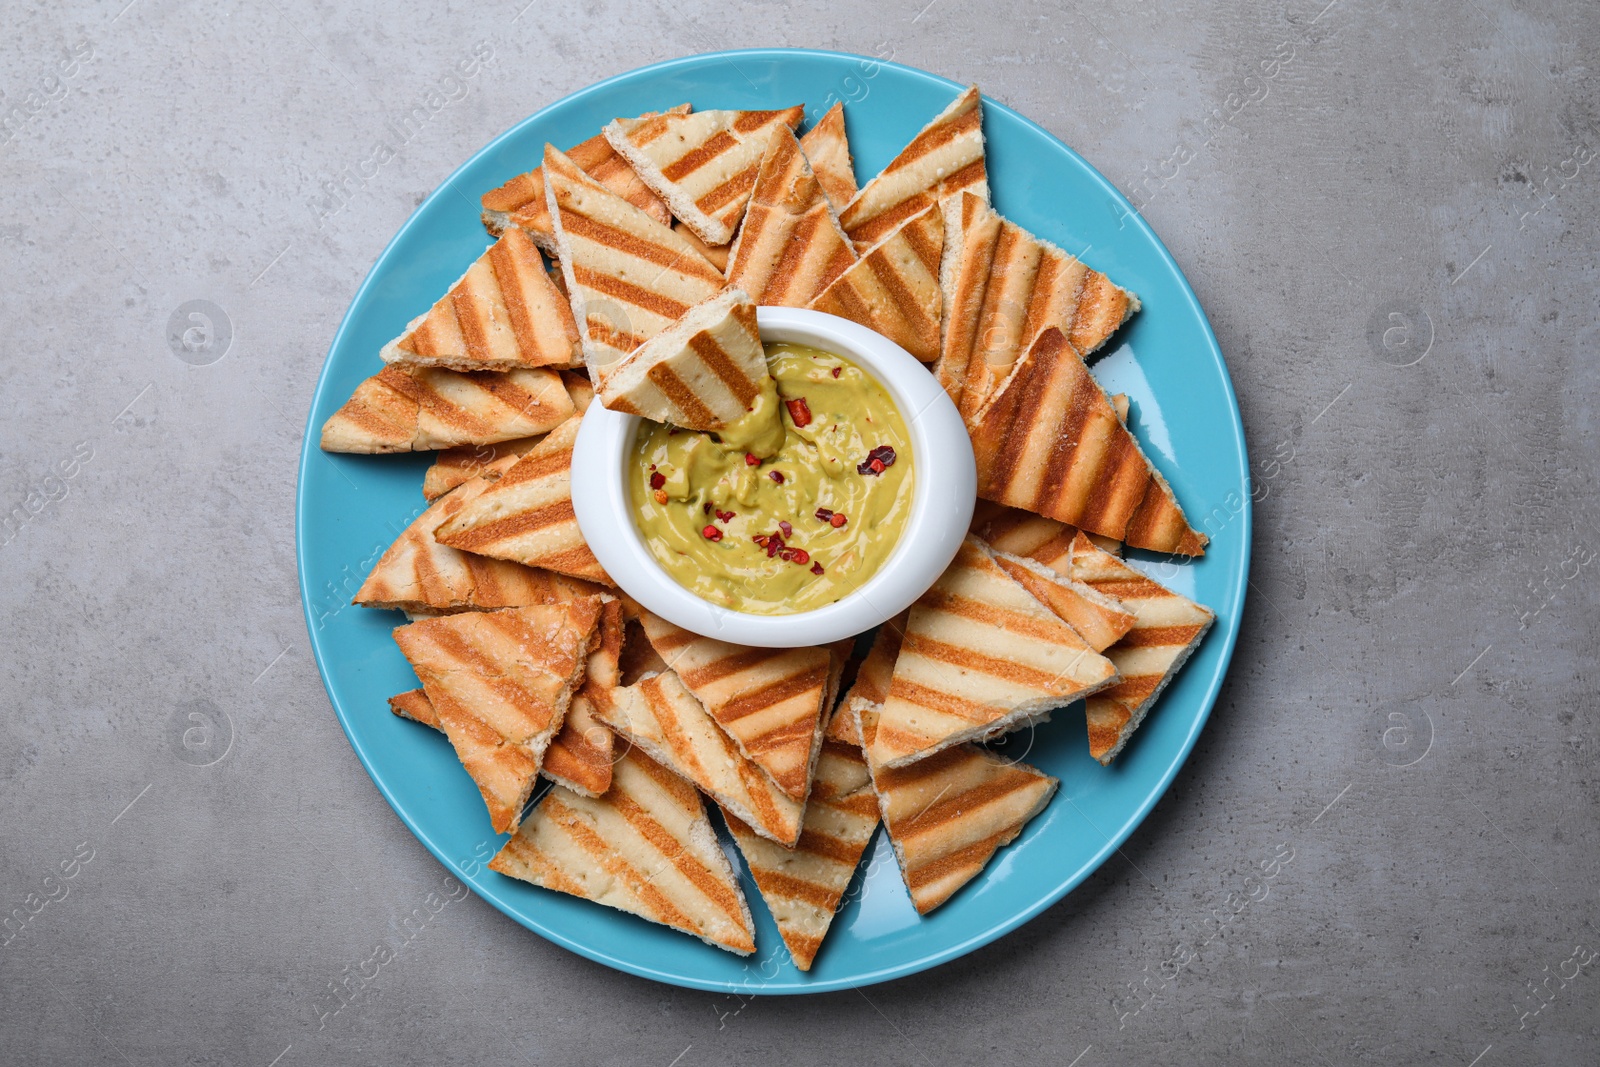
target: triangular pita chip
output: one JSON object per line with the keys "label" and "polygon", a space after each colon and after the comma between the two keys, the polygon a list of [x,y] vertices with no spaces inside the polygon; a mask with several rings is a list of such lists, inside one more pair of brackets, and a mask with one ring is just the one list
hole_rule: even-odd
{"label": "triangular pita chip", "polygon": [[840,213],[841,224],[860,250],[872,246],[917,214],[964,190],[987,199],[981,96],[976,86],[968,88],[931,122],[909,144],[879,175],[867,183]]}
{"label": "triangular pita chip", "polygon": [[1116,599],[1137,616],[1133,628],[1105,653],[1122,675],[1117,685],[1089,698],[1086,708],[1091,756],[1108,765],[1137,729],[1163,689],[1197,647],[1214,620],[1211,610],[1163,587],[1110,554],[1101,551],[1080,535],[1074,545],[1072,577]]}
{"label": "triangular pita chip", "polygon": [[575,416],[557,428],[458,513],[435,530],[435,538],[441,544],[469,552],[513,561],[604,584],[612,584],[582,537],[573,508],[571,490],[572,451],[582,417]]}
{"label": "triangular pita chip", "polygon": [[[610,690],[617,686],[616,658],[621,646],[621,604],[612,599],[602,606],[599,638],[588,658],[585,678],[579,690],[574,693],[560,729],[546,749],[541,773],[557,784],[589,796],[599,796],[610,784],[615,735],[594,717],[594,703],[608,701]],[[445,733],[445,728],[424,689],[417,688],[388,699],[394,713]]]}
{"label": "triangular pita chip", "polygon": [[[553,226],[546,200],[542,166],[518,176],[482,196],[483,223],[490,232],[498,236],[509,226],[519,227],[528,233],[538,247],[553,258],[557,255]],[[597,134],[564,153],[585,173],[606,188],[663,223],[670,223],[670,213],[665,204],[642,182],[629,164],[613,150],[603,134]],[[691,105],[683,104],[670,110],[687,114]]]}
{"label": "triangular pita chip", "polygon": [[596,712],[601,720],[637,747],[693,783],[762,836],[792,848],[800,836],[804,804],[785,795],[762,769],[739,753],[736,746],[674,672],[669,671],[614,690],[611,707]]}
{"label": "triangular pita chip", "polygon": [[646,611],[640,619],[653,646],[736,745],[740,753],[766,771],[782,791],[795,800],[804,802],[827,718],[823,706],[830,675],[830,654],[825,648],[760,648],[738,645],[694,634]]}
{"label": "triangular pita chip", "polygon": [[493,612],[471,612],[412,623],[394,630],[395,641],[417,674],[440,723],[483,796],[496,833],[514,829],[533,787],[548,745],[561,726],[575,687],[582,679],[601,608],[599,597],[589,597],[563,604],[534,605]]}
{"label": "triangular pita chip", "polygon": [[800,140],[800,145],[825,193],[836,210],[841,209],[853,199],[858,191],[846,132],[842,102],[837,102],[811,128]]}
{"label": "triangular pita chip", "polygon": [[823,748],[804,818],[804,826],[797,846],[789,850],[755,834],[734,815],[724,810],[724,818],[749,867],[752,876],[798,969],[809,970],[880,818],[876,799],[862,752],[851,746],[830,740]]}
{"label": "triangular pita chip", "polygon": [[563,370],[562,377],[575,406],[577,413],[581,414],[585,412],[595,396],[593,383],[585,370]]}
{"label": "triangular pita chip", "polygon": [[330,452],[374,454],[445,449],[458,446],[490,444],[544,433],[574,414],[573,403],[557,372],[545,368],[512,370],[505,372],[459,372],[441,368],[404,368],[392,365],[360,383],[351,398],[325,422],[321,433],[320,448]]}
{"label": "triangular pita chip", "polygon": [[543,439],[543,434],[485,445],[454,448],[438,452],[433,463],[424,474],[423,495],[430,502],[479,476],[494,481],[507,468],[506,462],[526,454]]}
{"label": "triangular pita chip", "polygon": [[[351,602],[361,606],[440,614],[566,601],[604,591],[598,585],[519,564],[465,552],[437,543],[433,532],[487,490],[493,482],[485,478],[475,478],[435,502],[412,523],[378,561]],[[505,467],[515,463],[516,458],[507,456],[500,461]]]}
{"label": "triangular pita chip", "polygon": [[[979,499],[969,531],[996,549],[1031,558],[1062,574],[1070,574],[1072,544],[1078,532],[1076,528],[1031,512],[992,501]],[[1122,543],[1116,539],[1085,533],[1096,546],[1114,555],[1121,556]]]}
{"label": "triangular pita chip", "polygon": [[579,339],[569,303],[551,281],[537,248],[523,231],[513,228],[487,249],[431,309],[408,324],[407,331],[380,351],[385,362],[409,367],[434,366],[460,370],[504,371],[527,367],[570,366],[581,364]]}
{"label": "triangular pita chip", "polygon": [[687,241],[670,227],[591,180],[551,146],[545,146],[545,188],[555,228],[560,264],[591,376],[598,382],[619,359],[675,322],[692,307],[712,298],[724,285],[723,276]]}
{"label": "triangular pita chip", "polygon": [[[1009,762],[971,745],[959,745],[903,768],[871,767],[881,814],[911,898],[920,915],[932,911],[983,870],[998,849],[1010,843],[1053,796],[1059,781],[1025,764]],[[877,732],[878,706],[863,702],[855,707],[860,730],[870,746]]]}
{"label": "triangular pita chip", "polygon": [[746,291],[757,305],[804,307],[857,261],[856,255],[798,141],[786,127],[779,127],[771,136],[727,271],[728,282]]}
{"label": "triangular pita chip", "polygon": [[1193,556],[1202,555],[1208,538],[1190,528],[1167,482],[1144,455],[1137,441],[1118,418],[1106,395],[1058,328],[1047,328],[970,422],[981,497],[1018,507],[1149,550]]}
{"label": "triangular pita chip", "polygon": [[1135,625],[1136,617],[1117,601],[1092,587],[1072,580],[1033,559],[996,550],[993,555],[1001,568],[1078,633],[1092,649],[1100,653],[1115,643]]}
{"label": "triangular pita chip", "polygon": [[922,362],[931,362],[938,357],[942,299],[938,279],[944,227],[940,213],[931,207],[908,221],[863,253],[861,259],[841,275],[808,305],[813,309],[847,318],[886,336]]}
{"label": "triangular pita chip", "polygon": [[982,543],[968,537],[945,574],[910,609],[906,631],[870,754],[874,766],[904,766],[961,742],[981,740],[1048,718],[1048,713],[1115,682],[1116,669],[997,565]]}
{"label": "triangular pita chip", "polygon": [[715,110],[628,120],[622,118],[609,123],[603,131],[614,149],[628,160],[643,181],[665,200],[672,212],[710,246],[727,244],[743,215],[768,138],[779,125],[794,130],[803,118],[803,106],[771,111]]}
{"label": "triangular pita chip", "polygon": [[677,322],[624,357],[601,381],[597,392],[606,408],[699,431],[721,430],[752,412],[763,394],[772,419],[779,419],[776,386],[771,377],[758,327],[756,307],[741,290],[730,289],[691,310]]}
{"label": "triangular pita chip", "polygon": [[1068,253],[996,214],[983,198],[965,192],[944,202],[945,245],[940,271],[945,313],[942,349],[936,372],[942,385],[969,421],[1043,329],[1055,326],[1085,358],[1100,347],[1140,306],[1138,298]]}
{"label": "triangular pita chip", "polygon": [[556,891],[589,900],[689,933],[714,946],[745,956],[755,951],[753,920],[735,875],[696,790],[676,775],[635,750],[616,762],[611,788],[601,797],[589,798],[560,787],[551,789],[489,865],[492,870]]}

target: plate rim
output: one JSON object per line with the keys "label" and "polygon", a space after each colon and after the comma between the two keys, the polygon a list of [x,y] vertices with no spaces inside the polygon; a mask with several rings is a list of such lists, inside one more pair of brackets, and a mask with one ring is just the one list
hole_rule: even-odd
{"label": "plate rim", "polygon": [[315,624],[313,595],[305,561],[307,473],[314,453],[320,454],[320,429],[313,421],[329,385],[331,359],[352,326],[352,315],[375,283],[394,248],[440,195],[459,192],[453,182],[475,162],[551,110],[603,91],[623,81],[717,60],[732,62],[733,57],[848,59],[879,64],[960,92],[967,85],[926,70],[872,56],[825,49],[768,47],[716,51],[680,56],[615,74],[559,98],[507,127],[468,156],[419,203],[379,253],[350,300],[327,349],[307,411],[295,489],[295,553],[302,610],[314,661],[334,715],[367,775],[409,832],[454,876],[495,909],[524,928],[587,959],[633,975],[684,988],[765,996],[800,995],[858,988],[913,975],[967,955],[1029,922],[1085,881],[1140,827],[1185,765],[1216,704],[1235,652],[1247,601],[1253,546],[1253,506],[1248,445],[1232,377],[1211,325],[1187,277],[1164,243],[1126,197],[1082,155],[1040,124],[988,95],[983,107],[1004,112],[1066,152],[1149,241],[1176,282],[1191,314],[1200,322],[1208,354],[1220,368],[1233,440],[1241,460],[1240,483],[1246,488],[1240,513],[1242,552],[1234,593],[1238,606],[1236,617],[1220,636],[1224,643],[1192,724],[1170,765],[1093,857],[1030,905],[955,943],[914,959],[854,976],[774,985],[706,979],[658,970],[630,960],[619,959],[540,924],[483,891],[404,810],[350,726],[349,719],[331,685]]}

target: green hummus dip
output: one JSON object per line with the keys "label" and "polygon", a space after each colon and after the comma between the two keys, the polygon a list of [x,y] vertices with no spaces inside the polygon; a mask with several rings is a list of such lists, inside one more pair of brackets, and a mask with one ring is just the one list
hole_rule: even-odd
{"label": "green hummus dip", "polygon": [[719,433],[688,431],[657,423],[641,423],[635,442],[629,488],[637,526],[657,561],[684,587],[707,601],[735,610],[768,615],[797,613],[826,606],[866,583],[892,554],[912,509],[913,469],[909,432],[889,393],[866,372],[841,356],[798,344],[766,344],[765,349],[777,396],[761,396],[747,418]]}

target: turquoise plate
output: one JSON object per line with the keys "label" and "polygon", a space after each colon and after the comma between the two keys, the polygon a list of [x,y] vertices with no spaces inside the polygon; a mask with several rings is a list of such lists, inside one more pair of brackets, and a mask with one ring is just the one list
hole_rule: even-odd
{"label": "turquoise plate", "polygon": [[483,865],[499,846],[480,797],[442,736],[391,715],[385,699],[418,683],[389,635],[402,615],[348,606],[375,559],[424,507],[419,485],[431,456],[329,456],[317,448],[321,424],[380,363],[379,349],[443,292],[489,243],[478,217],[478,195],[538,163],[546,140],[565,147],[591,136],[609,119],[688,102],[702,108],[772,108],[805,101],[809,121],[842,98],[859,178],[870,178],[963,87],[945,78],[886,62],[830,52],[768,49],[688,57],[637,70],[589,87],[529,117],[476,154],[422,204],[379,257],[335,336],[312,403],[300,466],[297,509],[298,564],[311,643],[335,712],[373,781],[419,840],[485,900],[541,936],[608,966],[667,983],[727,992],[800,993],[863,986],[922,971],[983,946],[1037,915],[1086,878],[1124,841],[1162,795],[1190,751],[1214,703],[1236,641],[1246,589],[1251,531],[1248,467],[1240,415],[1222,355],[1196,298],[1164,246],[1110,183],[1048,132],[1001,104],[984,102],[993,203],[1006,216],[1076,254],[1141,296],[1144,307],[1093,366],[1102,383],[1134,400],[1133,427],[1194,521],[1214,537],[1204,561],[1180,567],[1154,557],[1139,564],[1172,587],[1216,610],[1217,624],[1114,766],[1103,769],[1089,757],[1081,703],[999,748],[1062,779],[1060,794],[981,875],[928,918],[915,914],[883,833],[878,834],[810,973],[795,969],[747,873],[743,886],[757,920],[758,952],[743,959],[644,920],[500,876]]}

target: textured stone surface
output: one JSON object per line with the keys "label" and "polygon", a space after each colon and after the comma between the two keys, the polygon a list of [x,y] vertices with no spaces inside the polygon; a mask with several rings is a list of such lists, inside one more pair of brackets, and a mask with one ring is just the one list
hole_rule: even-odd
{"label": "textured stone surface", "polygon": [[[1076,9],[1002,3],[748,4],[737,22],[697,0],[628,5],[221,4],[102,0],[87,5],[8,4],[0,50],[5,109],[38,91],[39,111],[0,132],[1,506],[41,509],[1,534],[0,904],[54,897],[0,953],[0,1060],[24,1064],[571,1063],[1074,1063],[1157,1062],[1570,1064],[1594,1057],[1600,965],[1570,975],[1600,940],[1600,795],[1594,706],[1600,626],[1596,397],[1600,27],[1578,3],[1109,3]],[[372,260],[420,200],[485,140],[544,103],[615,72],[692,51],[775,44],[875,51],[967,82],[1044,123],[1138,200],[1195,285],[1228,356],[1267,497],[1257,507],[1253,591],[1230,681],[1193,759],[1123,852],[1057,907],[1002,941],[933,973],[856,993],[757,1002],[669,988],[604,970],[528,934],[474,898],[448,903],[356,1003],[318,1029],[317,997],[444,884],[444,873],[385,806],[328,711],[297,604],[292,523],[295,461],[313,382],[338,320]],[[485,39],[495,61],[336,211],[319,185],[361,159],[395,102],[422,96]],[[207,367],[179,361],[165,340],[169,317],[188,300],[212,300],[232,323],[227,355]],[[1246,871],[1287,848],[1293,862],[1173,979],[1173,953],[1205,942],[1212,912],[1241,906]]]}

